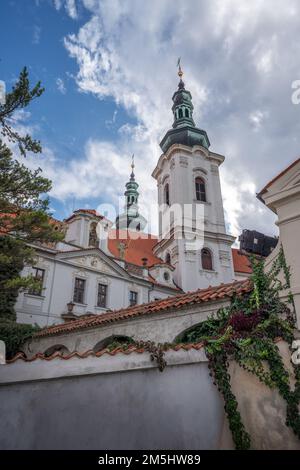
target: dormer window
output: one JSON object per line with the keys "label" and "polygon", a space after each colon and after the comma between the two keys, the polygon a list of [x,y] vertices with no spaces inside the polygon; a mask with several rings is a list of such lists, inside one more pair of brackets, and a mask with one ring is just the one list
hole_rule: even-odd
{"label": "dormer window", "polygon": [[166,203],[169,207],[170,205],[169,188],[169,184],[167,183],[164,188],[164,199],[165,205]]}
{"label": "dormer window", "polygon": [[206,202],[206,188],[204,179],[200,177],[197,177],[195,180],[195,184],[196,200],[199,201]]}

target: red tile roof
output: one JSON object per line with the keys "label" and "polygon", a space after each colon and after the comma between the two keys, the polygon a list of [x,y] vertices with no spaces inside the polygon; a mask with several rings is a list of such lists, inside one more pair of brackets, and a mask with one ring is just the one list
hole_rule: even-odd
{"label": "red tile roof", "polygon": [[234,269],[235,272],[240,273],[251,274],[252,272],[251,264],[248,256],[242,253],[239,249],[234,249],[233,247],[232,252],[232,253]]}
{"label": "red tile roof", "polygon": [[[120,230],[112,229],[109,231],[108,244],[109,250],[114,257],[120,259],[120,252],[119,248],[120,242],[125,243],[124,257],[124,261],[140,266],[143,266],[143,258],[147,258],[147,268],[155,265],[164,263],[164,261],[153,253],[153,250],[158,241],[158,236],[151,234],[147,234],[143,232],[138,232],[127,230]],[[232,249],[233,263],[235,272],[244,273],[250,273],[252,272],[248,265],[249,263],[247,256],[242,254],[237,255],[238,249]],[[77,213],[82,212],[90,214],[100,218],[104,218],[94,209],[78,209],[66,220],[67,222],[73,219]]]}
{"label": "red tile roof", "polygon": [[172,297],[130,307],[115,311],[109,312],[88,318],[72,321],[64,324],[54,325],[40,331],[34,337],[40,337],[64,334],[89,328],[99,327],[98,326],[138,317],[143,315],[154,314],[169,310],[178,310],[182,308],[204,303],[222,300],[229,299],[235,295],[242,295],[252,290],[252,284],[250,280],[238,281],[228,284],[222,284],[217,286],[177,295]]}
{"label": "red tile roof", "polygon": [[[67,354],[63,354],[58,351],[49,356],[45,356],[45,354],[41,353],[37,353],[33,356],[29,358],[22,352],[17,353],[12,359],[6,361],[8,364],[16,362],[18,360],[22,360],[25,362],[31,362],[38,359],[49,361],[53,359],[58,358],[64,360],[68,360],[76,357],[84,359],[90,356],[100,357],[106,354],[113,356],[120,353],[128,355],[134,352],[140,354],[146,352],[146,347],[134,345],[130,345],[126,348],[120,346],[112,350],[107,348],[95,353],[92,349],[82,353],[75,351],[71,353]],[[199,350],[203,348],[203,343],[199,342],[199,343],[180,344],[174,345],[163,345],[163,351],[171,350],[176,351],[181,350],[185,350],[187,351],[192,349]]]}
{"label": "red tile roof", "polygon": [[100,219],[103,219],[104,217],[94,209],[76,209],[71,216],[66,219],[65,218],[65,222],[69,222],[71,220],[75,217],[76,217],[77,213],[84,213],[92,215]]}
{"label": "red tile roof", "polygon": [[[164,264],[163,260],[153,254],[153,249],[158,241],[157,236],[150,234],[144,234],[123,230],[117,231],[111,229],[108,242],[108,247],[113,256],[117,258],[120,256],[119,249],[119,243],[121,242],[125,243],[125,255],[124,259],[125,261],[136,265],[143,266],[142,258],[147,258],[147,267],[159,264]],[[237,249],[232,249],[233,263],[235,272],[250,274],[252,271],[248,257]]]}
{"label": "red tile roof", "polygon": [[158,241],[155,235],[123,230],[111,230],[109,234],[108,247],[113,256],[119,259],[120,255],[119,246],[120,242],[125,243],[124,261],[141,266],[143,266],[142,258],[147,258],[147,267],[157,264],[162,263],[162,260],[153,254],[153,249]]}
{"label": "red tile roof", "polygon": [[[48,361],[55,359],[67,360],[71,359],[75,357],[82,359],[92,356],[97,357],[101,357],[106,354],[110,356],[114,356],[117,354],[123,354],[128,355],[135,352],[139,354],[146,352],[146,348],[142,346],[142,347],[132,344],[125,348],[121,346],[119,346],[112,350],[106,348],[95,353],[92,349],[82,353],[75,351],[68,354],[62,354],[59,350],[48,356],[42,353],[37,353],[28,359],[23,352],[18,352],[13,358],[6,361],[7,365],[21,360],[25,362],[32,362],[38,359]],[[194,350],[201,350],[204,345],[203,341],[198,343],[191,343],[169,344],[161,345],[164,351],[176,351],[183,350],[187,351]],[[276,337],[273,341],[277,343],[283,339],[280,337]]]}

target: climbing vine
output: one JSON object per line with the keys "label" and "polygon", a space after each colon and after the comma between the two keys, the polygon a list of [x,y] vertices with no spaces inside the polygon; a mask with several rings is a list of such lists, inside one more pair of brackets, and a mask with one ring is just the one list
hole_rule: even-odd
{"label": "climbing vine", "polygon": [[160,372],[163,372],[167,364],[167,363],[164,356],[165,351],[167,350],[169,345],[166,343],[162,344],[160,343],[156,344],[155,342],[149,341],[140,341],[136,343],[137,348],[142,348],[146,351],[150,353],[150,357],[152,361],[156,361]]}
{"label": "climbing vine", "polygon": [[[293,298],[290,289],[290,271],[287,265],[282,247],[268,274],[264,270],[264,262],[253,257],[251,260],[253,273],[252,278],[253,288],[251,292],[245,296],[234,298],[228,308],[221,309],[215,317],[211,317],[200,325],[188,331],[181,340],[185,342],[203,342],[209,362],[210,374],[224,399],[224,406],[235,445],[237,449],[249,449],[251,445],[251,439],[244,426],[238,407],[238,402],[231,388],[229,368],[229,361],[234,360],[245,370],[256,375],[261,382],[271,388],[276,388],[286,403],[286,425],[292,429],[296,436],[300,439],[300,416],[299,412],[300,394],[300,367],[293,364],[296,382],[294,389],[291,389],[288,372],[285,367],[275,340],[280,337],[288,343],[291,351],[294,336],[295,320]],[[282,302],[279,295],[282,290],[288,291],[286,304]]]}

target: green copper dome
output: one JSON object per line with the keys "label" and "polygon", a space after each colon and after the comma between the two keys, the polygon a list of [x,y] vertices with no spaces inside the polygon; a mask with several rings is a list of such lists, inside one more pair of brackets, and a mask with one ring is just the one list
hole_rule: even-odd
{"label": "green copper dome", "polygon": [[180,78],[178,86],[178,90],[174,93],[172,98],[173,102],[172,110],[174,118],[173,129],[169,130],[161,141],[160,146],[164,153],[168,150],[170,146],[176,143],[189,146],[200,145],[206,148],[209,148],[210,144],[206,131],[197,128],[193,119],[193,110],[194,110],[191,93],[185,89],[185,85],[182,79],[183,72],[182,71],[179,62],[179,70],[178,74]]}
{"label": "green copper dome", "polygon": [[147,223],[145,218],[139,214],[138,200],[139,194],[138,190],[139,184],[135,181],[134,168],[134,160],[132,156],[132,171],[130,176],[130,180],[126,184],[126,190],[124,194],[125,198],[125,202],[124,213],[120,215],[116,218],[116,229],[128,229],[135,230],[139,231],[144,229]]}

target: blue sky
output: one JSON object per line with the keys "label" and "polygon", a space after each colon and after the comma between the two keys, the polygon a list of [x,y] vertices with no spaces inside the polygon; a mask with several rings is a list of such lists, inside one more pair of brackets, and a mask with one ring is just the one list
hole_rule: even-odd
{"label": "blue sky", "polygon": [[[256,199],[255,194],[277,173],[298,157],[300,146],[300,107],[291,102],[292,82],[300,78],[300,3],[296,0],[226,0],[151,0],[2,0],[0,4],[1,30],[0,79],[5,80],[8,90],[24,64],[28,66],[33,83],[40,79],[46,90],[45,94],[30,107],[30,114],[18,115],[18,125],[31,131],[43,143],[43,156],[26,159],[29,168],[40,166],[53,183],[51,205],[57,218],[69,216],[73,206],[97,208],[100,203],[118,203],[129,174],[131,153],[136,154],[136,174],[140,187],[142,212],[156,201],[156,183],[150,175],[160,155],[159,141],[172,123],[171,98],[177,86],[176,62],[178,55],[182,57],[186,87],[192,92],[195,122],[207,132],[211,142],[211,150],[225,155],[226,159],[220,171],[226,219],[229,230],[236,235],[244,228],[256,229],[272,235],[276,230],[273,215]],[[151,230],[157,229],[155,220]]]}
{"label": "blue sky", "polygon": [[[63,37],[74,32],[88,20],[89,14],[85,9],[81,8],[79,17],[74,21],[66,10],[57,11],[53,5],[52,0],[43,0],[39,1],[31,0],[22,1],[18,0],[3,0],[0,5],[1,17],[5,19],[1,28],[1,42],[6,45],[1,49],[0,73],[1,79],[5,81],[9,90],[21,70],[26,64],[29,70],[32,85],[40,80],[45,88],[45,93],[28,108],[31,115],[27,120],[28,125],[39,126],[34,135],[41,140],[43,146],[51,148],[59,157],[63,161],[78,159],[84,152],[84,146],[88,139],[97,139],[114,141],[119,127],[129,122],[136,123],[135,119],[127,113],[123,106],[118,106],[112,96],[101,100],[93,94],[81,92],[74,79],[77,72],[77,64],[69,55],[63,44]],[[74,195],[63,200],[51,197],[51,206],[58,218],[63,218],[67,216],[75,203],[75,208],[82,207],[96,207],[101,201],[99,197],[79,198]]]}

